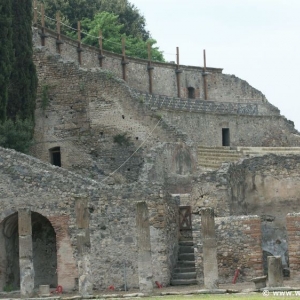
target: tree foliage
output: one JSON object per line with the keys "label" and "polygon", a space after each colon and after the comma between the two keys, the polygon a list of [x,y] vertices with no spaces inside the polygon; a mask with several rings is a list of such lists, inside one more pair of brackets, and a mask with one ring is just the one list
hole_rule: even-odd
{"label": "tree foliage", "polygon": [[[157,42],[153,39],[149,39],[145,41],[140,38],[135,37],[131,35],[122,34],[122,29],[124,28],[124,24],[120,24],[118,16],[111,13],[105,12],[100,13],[96,14],[93,20],[88,19],[84,19],[81,24],[83,29],[89,33],[82,40],[83,43],[86,43],[94,46],[98,46],[98,39],[92,37],[98,37],[100,28],[102,30],[103,40],[103,49],[117,53],[121,53],[122,51],[121,40],[124,36],[126,40],[126,55],[134,57],[138,57],[142,58],[147,59],[148,53],[147,45],[149,42],[152,46]],[[156,47],[152,47],[152,57],[154,60],[163,61],[163,56],[161,51]]]}
{"label": "tree foliage", "polygon": [[34,120],[35,103],[37,84],[37,78],[35,66],[32,59],[33,52],[32,37],[32,31],[31,27],[32,23],[32,0],[12,0],[13,7],[12,12],[13,17],[12,28],[13,31],[12,38],[13,47],[15,56],[12,71],[10,77],[10,87],[8,93],[7,114],[8,118],[15,120],[18,115],[22,119],[28,118]]}
{"label": "tree foliage", "polygon": [[[62,19],[66,24],[75,28],[77,27],[77,22],[82,20],[85,18],[92,20],[97,13],[106,11],[118,15],[119,22],[124,25],[120,32],[138,38],[142,38],[145,42],[150,36],[149,32],[145,29],[146,23],[144,16],[140,14],[139,10],[127,0],[53,0],[40,0],[40,2],[44,4],[46,13],[50,17],[54,19],[57,11],[60,11]],[[51,25],[51,19],[48,23]],[[54,25],[53,21],[52,25]]]}
{"label": "tree foliage", "polygon": [[32,31],[31,27],[32,21],[32,4],[31,0],[7,0],[0,4],[0,101],[0,146],[17,150],[23,152],[28,152],[32,139],[34,127],[34,116],[37,79],[35,67],[32,58]]}
{"label": "tree foliage", "polygon": [[[116,53],[121,53],[121,37],[126,36],[126,55],[147,59],[148,56],[147,43],[153,45],[157,42],[150,37],[150,33],[146,29],[146,22],[144,16],[140,14],[139,10],[127,0],[46,0],[39,0],[44,4],[46,15],[54,19],[57,11],[60,11],[61,22],[67,25],[61,27],[62,33],[66,34],[76,39],[76,32],[69,27],[77,29],[77,22],[81,20],[81,30],[87,32],[94,36],[98,37],[100,28],[102,30],[104,39],[103,42],[103,50],[112,51]],[[156,46],[152,51],[152,56],[153,60],[164,61],[163,54]],[[97,39],[83,35],[83,42],[91,45],[98,46]],[[46,18],[47,23],[46,26],[55,29],[55,21]]]}
{"label": "tree foliage", "polygon": [[5,148],[9,148],[14,149],[20,152],[27,153],[29,152],[29,149],[32,144],[32,133],[34,129],[34,125],[33,121],[28,119],[22,120],[18,118],[14,121],[10,119],[0,123],[0,146]]}
{"label": "tree foliage", "polygon": [[0,122],[6,120],[6,112],[8,97],[9,80],[12,68],[13,57],[12,36],[12,5],[11,0],[8,0],[0,4],[0,29],[1,27],[0,34]]}

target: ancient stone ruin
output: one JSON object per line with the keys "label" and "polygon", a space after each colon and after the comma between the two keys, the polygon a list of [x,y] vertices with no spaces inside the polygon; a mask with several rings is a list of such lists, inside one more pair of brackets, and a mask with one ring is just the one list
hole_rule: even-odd
{"label": "ancient stone ruin", "polygon": [[[281,116],[279,110],[267,101],[263,94],[236,76],[223,74],[222,69],[207,68],[208,74],[203,75],[204,68],[180,65],[180,74],[175,64],[153,62],[150,76],[147,68],[148,61],[127,57],[126,82],[123,78],[122,56],[107,52],[100,68],[97,48],[84,46],[79,65],[76,41],[61,36],[60,53],[57,53],[56,33],[45,29],[47,35],[45,46],[41,46],[41,28],[34,28],[34,57],[39,79],[35,134],[35,143],[29,156],[7,149],[0,148],[0,263],[0,287],[1,291],[20,290],[24,298],[40,287],[45,292],[59,286],[65,291],[79,290],[82,295],[89,295],[95,290],[140,290],[150,294],[157,285],[197,284],[212,289],[217,288],[219,283],[230,283],[238,267],[242,272],[237,281],[247,281],[268,274],[268,257],[278,257],[282,265],[282,275],[299,279],[300,193],[300,136],[291,122]],[[152,86],[149,94],[149,75]],[[41,105],[47,96],[47,105]]]}

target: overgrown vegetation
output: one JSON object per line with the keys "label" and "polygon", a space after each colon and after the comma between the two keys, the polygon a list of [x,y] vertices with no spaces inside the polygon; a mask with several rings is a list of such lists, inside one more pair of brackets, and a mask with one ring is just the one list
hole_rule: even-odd
{"label": "overgrown vegetation", "polygon": [[131,144],[130,137],[127,136],[127,133],[122,133],[124,134],[118,134],[113,137],[114,144],[115,143],[116,143],[120,145],[130,146],[129,145]]}

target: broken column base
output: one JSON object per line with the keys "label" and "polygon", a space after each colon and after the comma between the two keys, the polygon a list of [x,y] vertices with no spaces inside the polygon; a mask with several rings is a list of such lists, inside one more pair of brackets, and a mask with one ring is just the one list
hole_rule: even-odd
{"label": "broken column base", "polygon": [[50,296],[50,290],[49,285],[40,285],[39,288],[39,295],[42,297],[46,297]]}
{"label": "broken column base", "polygon": [[265,288],[266,286],[266,284],[267,276],[260,276],[262,277],[257,277],[250,280],[253,281],[255,285],[255,288],[258,289]]}

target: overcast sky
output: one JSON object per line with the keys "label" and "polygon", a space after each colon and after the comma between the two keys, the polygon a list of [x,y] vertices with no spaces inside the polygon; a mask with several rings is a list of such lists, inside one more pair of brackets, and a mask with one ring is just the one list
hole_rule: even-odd
{"label": "overcast sky", "polygon": [[278,107],[283,115],[290,120],[294,121],[296,129],[300,130],[300,118],[298,114],[300,110],[300,99],[299,94],[300,78],[299,74],[300,60],[300,0],[128,0],[137,7],[146,18],[147,28],[157,41],[157,45],[164,53],[167,61],[175,61],[176,47],[180,48],[180,63],[187,65],[203,66],[203,49],[206,49],[207,67],[223,68],[223,74],[233,74],[242,79],[246,80],[249,84],[262,92],[272,104]]}

